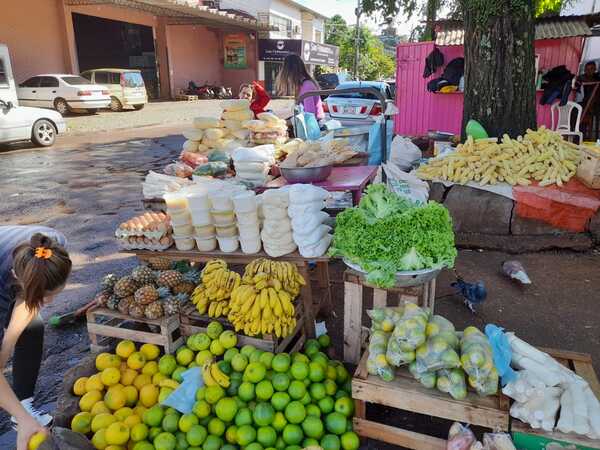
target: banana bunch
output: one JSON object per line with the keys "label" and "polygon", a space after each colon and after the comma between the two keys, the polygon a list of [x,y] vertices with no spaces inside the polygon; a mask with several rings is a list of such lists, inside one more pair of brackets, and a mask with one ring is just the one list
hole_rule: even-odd
{"label": "banana bunch", "polygon": [[234,325],[236,332],[242,330],[247,336],[254,336],[260,334],[274,333],[278,337],[285,337],[292,333],[296,326],[295,310],[293,303],[295,296],[284,288],[284,283],[272,273],[259,272],[250,278],[247,268],[243,283],[232,292],[230,302],[230,311],[227,319]]}
{"label": "banana bunch", "polygon": [[224,373],[219,367],[217,363],[212,360],[209,360],[203,364],[202,369],[202,374],[205,385],[208,386],[220,385],[222,387],[226,389],[230,386],[230,380],[229,376]]}
{"label": "banana bunch", "polygon": [[215,318],[227,315],[230,310],[229,303],[229,299],[233,290],[241,284],[241,276],[237,273],[228,269],[226,262],[218,258],[207,263],[201,273],[201,284],[196,287],[191,296],[192,300],[200,314],[208,314],[210,318]]}
{"label": "banana bunch", "polygon": [[[304,278],[299,274],[296,266],[290,262],[276,261],[264,258],[260,258],[254,260],[246,266],[242,281],[246,284],[252,284],[253,277],[260,273],[264,273],[268,275],[268,280],[276,280],[282,285],[279,290],[283,289],[289,293],[293,298],[297,297],[300,292],[300,288],[306,284]],[[256,286],[260,290],[264,286]]]}
{"label": "banana bunch", "polygon": [[159,382],[159,387],[166,387],[172,389],[177,389],[180,385],[178,382],[172,379],[164,379]]}

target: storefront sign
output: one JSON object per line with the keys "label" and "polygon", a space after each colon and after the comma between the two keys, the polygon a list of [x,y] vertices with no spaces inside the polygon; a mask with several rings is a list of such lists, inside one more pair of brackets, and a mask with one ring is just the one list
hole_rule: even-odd
{"label": "storefront sign", "polygon": [[293,54],[300,55],[302,47],[301,48],[302,40],[284,39],[260,39],[258,44],[259,48],[259,60],[264,61],[269,61],[282,62],[288,55]]}
{"label": "storefront sign", "polygon": [[309,41],[303,41],[303,51],[302,58],[306,63],[331,66],[337,66],[339,62],[339,47],[331,45],[318,43]]}
{"label": "storefront sign", "polygon": [[261,39],[259,42],[259,60],[263,61],[282,62],[289,54],[298,54],[306,63],[311,64],[333,66],[337,66],[339,62],[339,48],[335,46],[308,41],[288,39]]}
{"label": "storefront sign", "polygon": [[240,34],[232,34],[224,36],[224,69],[247,69],[247,59],[246,40],[244,35]]}

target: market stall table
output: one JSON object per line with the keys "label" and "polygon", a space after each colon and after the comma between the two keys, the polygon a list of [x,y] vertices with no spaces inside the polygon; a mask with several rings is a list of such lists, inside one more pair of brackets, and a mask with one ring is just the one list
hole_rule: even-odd
{"label": "market stall table", "polygon": [[[333,167],[331,174],[325,181],[313,184],[329,191],[343,192],[348,191],[352,192],[353,200],[353,205],[358,205],[363,191],[368,184],[374,180],[378,170],[378,166],[350,166],[348,167]],[[256,188],[257,192],[262,192],[267,189],[279,188],[288,184],[282,176],[269,182],[264,187]]]}
{"label": "market stall table", "polygon": [[328,308],[332,308],[331,304],[332,300],[329,286],[328,255],[315,258],[304,258],[297,251],[277,258],[271,258],[263,251],[253,254],[246,254],[240,251],[226,253],[221,251],[201,252],[197,250],[183,251],[172,248],[164,251],[157,252],[145,250],[123,250],[123,252],[135,254],[141,260],[146,260],[158,257],[178,261],[184,260],[204,263],[213,259],[221,259],[230,264],[247,264],[256,258],[265,258],[289,262],[297,266],[300,274],[306,281],[306,285],[302,287],[299,299],[303,303],[305,318],[304,326],[307,337],[315,337],[314,321],[316,314],[321,306],[323,298],[319,300],[316,311],[313,302],[313,292],[310,283],[309,262],[316,262],[318,285],[325,290],[323,297],[327,300]]}

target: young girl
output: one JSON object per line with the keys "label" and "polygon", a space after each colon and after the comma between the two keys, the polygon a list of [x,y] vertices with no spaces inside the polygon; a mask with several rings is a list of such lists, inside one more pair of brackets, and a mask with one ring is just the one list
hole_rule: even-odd
{"label": "young girl", "polygon": [[[63,290],[73,265],[64,247],[66,240],[62,234],[50,228],[33,226],[0,226],[0,407],[10,413],[17,425],[17,450],[26,450],[30,436],[39,431],[44,432],[44,427],[50,423],[51,417],[35,410],[32,403],[35,386],[42,359],[44,328],[38,311]],[[12,390],[2,372],[11,354],[13,358],[12,364],[13,388]]]}
{"label": "young girl", "polygon": [[[302,59],[298,55],[292,54],[285,58],[283,66],[276,79],[276,89],[278,94],[284,96],[294,96],[296,99],[306,92],[320,90],[319,85],[309,73]],[[317,120],[322,120],[325,116],[320,96],[314,96],[312,97],[307,97],[303,102],[304,111],[315,115]]]}

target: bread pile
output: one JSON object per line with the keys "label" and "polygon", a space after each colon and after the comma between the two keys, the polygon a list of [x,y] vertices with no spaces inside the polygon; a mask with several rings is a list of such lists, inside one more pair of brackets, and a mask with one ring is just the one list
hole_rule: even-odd
{"label": "bread pile", "polygon": [[288,133],[286,121],[279,118],[273,113],[266,112],[257,115],[257,120],[248,120],[243,123],[244,128],[250,131],[250,139],[252,143],[259,144],[274,144],[278,145],[283,144],[288,140]]}

